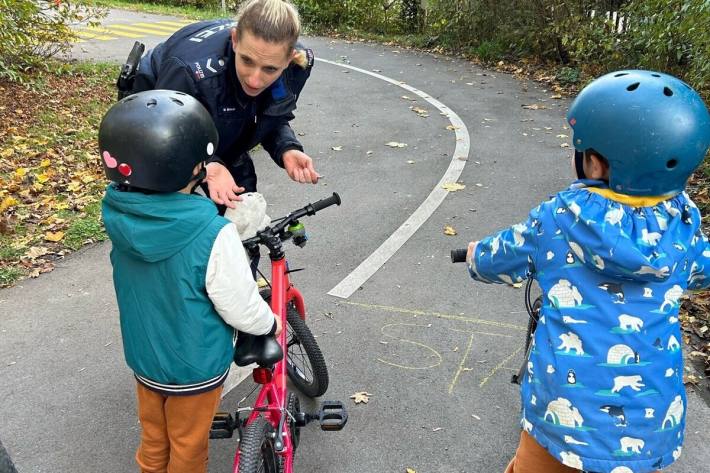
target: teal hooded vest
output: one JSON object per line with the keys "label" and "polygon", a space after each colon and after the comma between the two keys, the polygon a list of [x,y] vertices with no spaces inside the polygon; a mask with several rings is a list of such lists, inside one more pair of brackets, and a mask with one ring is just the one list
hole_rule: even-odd
{"label": "teal hooded vest", "polygon": [[103,220],[113,246],[110,257],[113,267],[113,279],[120,315],[121,328],[126,362],[140,380],[144,378],[167,387],[194,387],[219,378],[226,374],[232,359],[234,330],[217,313],[206,292],[206,271],[212,248],[218,233],[229,221],[217,215],[216,206],[207,198],[179,193],[157,194],[144,194],[140,192],[122,192],[109,184],[102,204]]}

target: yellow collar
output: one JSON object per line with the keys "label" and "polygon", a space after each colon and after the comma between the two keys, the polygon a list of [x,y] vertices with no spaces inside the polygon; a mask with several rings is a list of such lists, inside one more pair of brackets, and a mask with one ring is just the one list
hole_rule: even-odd
{"label": "yellow collar", "polygon": [[665,196],[633,196],[617,193],[610,189],[606,189],[591,187],[585,189],[587,190],[600,195],[610,200],[634,207],[651,207],[657,205],[657,204],[673,197],[673,195]]}

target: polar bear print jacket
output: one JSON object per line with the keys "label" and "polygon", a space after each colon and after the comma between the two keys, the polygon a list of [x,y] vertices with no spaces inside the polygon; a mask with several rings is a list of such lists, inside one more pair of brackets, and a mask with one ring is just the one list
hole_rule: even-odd
{"label": "polar bear print jacket", "polygon": [[531,211],[527,220],[479,241],[469,263],[469,274],[476,280],[494,283],[518,283],[529,277],[536,278],[544,293],[544,302],[528,365],[533,375],[525,376],[521,388],[523,415],[521,422],[533,437],[557,459],[578,469],[601,473],[624,471],[643,473],[666,467],[678,457],[683,440],[686,408],[678,311],[683,290],[700,289],[710,287],[710,245],[700,229],[700,212],[685,192],[668,198],[637,198],[614,193],[601,181],[581,180]]}

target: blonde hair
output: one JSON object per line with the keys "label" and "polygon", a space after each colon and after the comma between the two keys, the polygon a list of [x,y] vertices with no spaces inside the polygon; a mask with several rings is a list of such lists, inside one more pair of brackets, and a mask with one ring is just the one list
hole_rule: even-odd
{"label": "blonde hair", "polygon": [[[300,33],[301,25],[299,14],[295,6],[289,0],[246,0],[240,7],[236,16],[238,36],[241,40],[241,33],[245,30],[268,42],[275,43],[287,43],[289,54],[294,49]],[[308,61],[305,51],[298,51],[293,61],[303,68],[307,67]]]}

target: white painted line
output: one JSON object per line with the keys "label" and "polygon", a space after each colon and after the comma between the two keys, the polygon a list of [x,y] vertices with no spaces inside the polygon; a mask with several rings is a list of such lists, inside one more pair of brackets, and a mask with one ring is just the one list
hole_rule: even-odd
{"label": "white painted line", "polygon": [[465,166],[470,149],[470,136],[462,119],[451,109],[426,93],[404,83],[385,76],[349,65],[323,59],[315,58],[319,61],[363,73],[398,86],[424,99],[445,114],[455,129],[456,145],[449,167],[439,182],[426,199],[404,223],[378,248],[353,271],[332,289],[327,293],[333,296],[347,299],[391,258],[398,250],[426,221],[433,214],[443,201],[448,193],[442,186],[447,183],[457,181]]}
{"label": "white painted line", "polygon": [[[346,68],[363,73],[396,85],[423,98],[445,114],[455,129],[456,147],[450,164],[446,172],[437,185],[431,192],[427,198],[407,220],[373,253],[365,260],[359,266],[327,294],[347,299],[385,263],[421,226],[433,213],[443,201],[448,193],[442,186],[446,183],[457,181],[466,163],[470,148],[470,139],[466,126],[459,116],[445,105],[422,91],[401,82],[379,74],[348,65],[319,58],[315,60]],[[241,368],[232,364],[228,377],[224,384],[223,397],[251,375],[252,367]]]}

